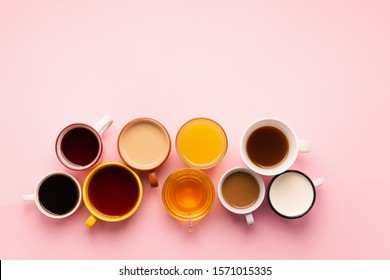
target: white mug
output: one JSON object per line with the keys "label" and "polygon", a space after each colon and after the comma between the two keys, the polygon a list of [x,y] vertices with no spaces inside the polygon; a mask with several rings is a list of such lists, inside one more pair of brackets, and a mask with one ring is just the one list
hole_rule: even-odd
{"label": "white mug", "polygon": [[[310,140],[298,140],[298,139],[293,129],[287,124],[281,120],[269,118],[265,118],[256,121],[247,127],[242,136],[240,146],[241,155],[243,160],[248,167],[255,172],[262,175],[270,176],[279,174],[285,171],[290,168],[295,161],[299,152],[310,152]],[[261,166],[253,161],[248,153],[248,141],[253,134],[260,129],[269,127],[274,128],[281,133],[282,137],[287,140],[287,147],[285,155],[278,163],[271,166]],[[274,147],[268,147],[270,150]]]}
{"label": "white mug", "polygon": [[55,145],[56,154],[60,162],[67,168],[78,171],[88,169],[98,163],[101,157],[103,149],[103,143],[102,136],[111,125],[113,121],[111,116],[106,115],[98,122],[94,126],[82,123],[74,123],[64,128],[58,135]]}
{"label": "white mug", "polygon": [[[231,169],[224,173],[219,182],[218,187],[218,195],[219,199],[224,207],[231,212],[237,214],[245,215],[248,226],[254,224],[253,212],[261,205],[264,199],[265,195],[265,185],[263,179],[257,174],[249,169],[240,167],[236,167]],[[224,188],[227,187],[226,183],[230,180],[229,184],[233,188],[229,191],[234,200],[240,199],[243,203],[242,193],[240,192],[247,190],[247,184],[244,185],[241,180],[243,179],[236,176],[240,173],[244,173],[250,175],[246,180],[254,180],[255,191],[259,193],[254,197],[245,198],[244,200],[252,201],[249,205],[241,205],[238,207],[232,205],[235,204],[227,201],[229,200],[224,194]]]}
{"label": "white mug", "polygon": [[37,185],[34,194],[23,195],[23,200],[30,201],[34,201],[39,211],[49,218],[60,219],[68,217],[71,215],[80,207],[82,199],[82,193],[81,186],[75,178],[69,174],[62,172],[54,172],[44,176]]}

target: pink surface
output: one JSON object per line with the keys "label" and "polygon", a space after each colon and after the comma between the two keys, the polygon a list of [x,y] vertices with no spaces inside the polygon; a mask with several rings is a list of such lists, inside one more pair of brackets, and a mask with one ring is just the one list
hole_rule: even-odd
{"label": "pink surface", "polygon": [[[0,116],[2,120],[0,154],[0,259],[390,259],[390,191],[388,174],[390,151],[389,117],[390,75],[390,6],[388,1],[300,1],[296,2],[262,1],[136,1],[0,1]],[[207,171],[216,186],[222,174],[231,167],[243,165],[239,152],[239,139],[246,126],[256,119],[269,116],[281,118],[295,128],[298,136],[312,140],[312,153],[299,156],[293,167],[303,171],[313,178],[324,177],[327,183],[318,190],[316,203],[310,214],[299,220],[285,220],[273,213],[266,201],[254,214],[256,224],[251,228],[246,227],[245,218],[228,212],[217,199],[208,217],[194,224],[193,233],[186,232],[186,225],[171,218],[165,210],[161,200],[161,186],[167,176],[175,170],[184,166],[173,149],[165,165],[158,169],[160,188],[152,189],[148,186],[146,173],[141,174],[144,185],[144,197],[138,212],[127,221],[114,224],[100,222],[91,231],[83,225],[89,215],[84,205],[74,216],[64,220],[53,220],[42,215],[33,203],[21,201],[22,194],[32,193],[38,181],[47,173],[57,170],[69,171],[82,183],[87,173],[70,171],[61,165],[55,155],[54,144],[57,135],[65,125],[78,121],[92,124],[106,113],[113,115],[114,123],[105,135],[103,161],[121,161],[116,148],[117,137],[122,127],[131,119],[144,116],[155,118],[166,126],[173,140],[181,124],[194,117],[205,116],[217,121],[225,128],[230,145],[225,158],[217,167]]]}

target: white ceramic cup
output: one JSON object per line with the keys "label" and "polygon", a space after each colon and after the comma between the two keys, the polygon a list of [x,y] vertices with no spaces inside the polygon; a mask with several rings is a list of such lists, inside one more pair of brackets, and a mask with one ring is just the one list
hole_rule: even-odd
{"label": "white ceramic cup", "polygon": [[[257,174],[249,169],[240,167],[236,167],[231,169],[224,173],[219,182],[218,187],[218,195],[219,199],[224,207],[231,212],[236,214],[245,215],[248,226],[254,224],[254,218],[252,213],[261,205],[264,199],[265,195],[265,185],[263,179]],[[259,195],[256,200],[251,206],[244,208],[237,208],[228,203],[225,198],[223,194],[223,187],[225,182],[228,177],[239,172],[243,172],[248,174],[252,176],[257,182],[259,190]]]}
{"label": "white ceramic cup", "polygon": [[[310,140],[299,140],[296,135],[293,129],[287,124],[281,120],[269,118],[264,118],[266,119],[261,119],[254,122],[246,128],[242,136],[240,145],[240,149],[242,158],[245,163],[249,168],[257,173],[262,175],[271,176],[279,174],[285,171],[290,168],[295,161],[297,157],[298,153],[310,151]],[[267,126],[274,127],[278,129],[286,136],[288,143],[288,151],[286,157],[280,162],[276,165],[271,167],[261,167],[255,163],[251,160],[248,154],[247,147],[248,140],[252,133],[258,129]]]}
{"label": "white ceramic cup", "polygon": [[[111,125],[113,121],[111,116],[106,115],[98,122],[92,126],[87,124],[81,123],[76,123],[69,125],[62,130],[59,134],[56,141],[55,146],[56,155],[61,163],[66,167],[73,170],[84,170],[89,168],[93,166],[98,163],[101,157],[103,149],[103,143],[102,136]],[[77,129],[84,129],[87,133],[88,137],[92,137],[93,143],[97,145],[92,158],[88,162],[81,164],[77,163],[68,157],[67,156],[62,147],[64,139],[74,131]],[[79,146],[77,153],[81,153],[87,149],[82,149],[81,150]],[[74,141],[73,142],[79,143],[82,141]]]}
{"label": "white ceramic cup", "polygon": [[[40,180],[35,189],[34,194],[23,195],[23,200],[28,201],[34,201],[39,211],[48,217],[56,219],[60,219],[68,217],[74,213],[80,207],[82,200],[82,193],[81,186],[75,178],[69,174],[62,172],[54,172],[48,174]],[[75,187],[77,193],[73,195],[72,200],[64,202],[63,200],[69,198],[60,197],[60,203],[68,203],[72,205],[66,213],[60,213],[62,214],[55,213],[46,208],[45,207],[43,201],[40,197],[40,191],[42,186],[48,187],[53,186],[53,182],[49,181],[58,176],[63,176],[70,180],[66,183],[68,187],[71,183],[71,187]],[[50,203],[55,203],[55,200]]]}

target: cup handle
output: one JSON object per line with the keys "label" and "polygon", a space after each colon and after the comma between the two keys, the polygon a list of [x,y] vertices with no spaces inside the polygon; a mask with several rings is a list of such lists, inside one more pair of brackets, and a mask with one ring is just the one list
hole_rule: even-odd
{"label": "cup handle", "polygon": [[322,186],[324,184],[324,180],[323,178],[320,178],[313,180],[313,183],[316,188]]}
{"label": "cup handle", "polygon": [[33,194],[29,194],[27,195],[23,195],[22,198],[24,201],[34,201],[35,200],[35,196]]}
{"label": "cup handle", "polygon": [[88,228],[92,228],[96,223],[97,221],[96,216],[95,218],[92,214],[87,220],[85,223]]}
{"label": "cup handle", "polygon": [[249,226],[250,226],[254,224],[254,218],[252,213],[247,213],[249,214],[245,214],[246,219],[248,227]]}
{"label": "cup handle", "polygon": [[154,170],[152,171],[150,171],[148,172],[149,178],[150,183],[152,188],[158,187],[158,181],[157,176]]}
{"label": "cup handle", "polygon": [[106,115],[97,123],[93,126],[96,131],[102,136],[105,132],[111,125],[113,122],[112,116]]}
{"label": "cup handle", "polygon": [[298,143],[298,148],[299,152],[304,153],[310,152],[311,148],[311,145],[310,140],[299,140]]}

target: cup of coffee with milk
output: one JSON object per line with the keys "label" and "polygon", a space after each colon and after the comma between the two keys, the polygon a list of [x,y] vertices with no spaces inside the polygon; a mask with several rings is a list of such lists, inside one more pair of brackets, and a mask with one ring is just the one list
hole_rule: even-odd
{"label": "cup of coffee with milk", "polygon": [[302,172],[295,170],[289,170],[297,158],[299,153],[305,153],[310,151],[310,140],[300,140],[293,129],[286,123],[280,120],[271,118],[264,118],[256,121],[249,125],[244,132],[241,139],[240,148],[242,158],[246,165],[253,171],[258,174],[266,176],[274,176],[269,183],[267,194],[269,203],[274,212],[285,218],[293,219],[302,217],[310,211],[314,204],[316,196],[316,188],[323,184],[324,180],[320,178],[313,180],[308,176]]}

